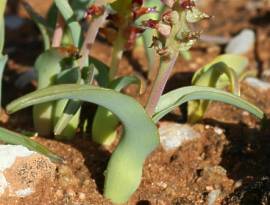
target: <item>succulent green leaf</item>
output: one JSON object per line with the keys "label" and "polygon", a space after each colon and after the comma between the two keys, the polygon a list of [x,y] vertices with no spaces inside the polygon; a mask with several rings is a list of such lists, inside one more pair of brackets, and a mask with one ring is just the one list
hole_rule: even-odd
{"label": "succulent green leaf", "polygon": [[36,91],[14,101],[7,106],[7,112],[12,113],[29,106],[40,103],[44,103],[49,101],[69,98],[70,99],[91,102],[110,110],[120,119],[124,126],[124,130],[122,138],[119,144],[111,156],[105,175],[105,182],[104,193],[105,197],[110,199],[114,203],[122,203],[126,202],[139,186],[141,180],[143,164],[147,156],[156,148],[159,143],[159,139],[157,129],[154,123],[148,116],[141,105],[131,97],[124,95],[112,90],[86,85],[59,85]]}
{"label": "succulent green leaf", "polygon": [[95,72],[97,70],[94,64],[91,64],[88,66],[83,67],[81,72],[82,78],[84,82],[84,84],[91,84],[94,78]]}
{"label": "succulent green leaf", "polygon": [[208,87],[194,86],[189,86],[181,88],[172,91],[162,96],[156,108],[155,113],[153,117],[154,122],[158,122],[161,118],[174,109],[178,106],[186,102],[194,100],[210,100],[217,101],[229,104],[245,110],[249,112],[255,116],[260,119],[264,119],[264,114],[262,110],[236,95],[217,89]]}
{"label": "succulent green leaf", "polygon": [[103,87],[108,87],[109,79],[109,70],[110,68],[105,64],[97,59],[93,57],[89,57],[89,62],[94,65],[96,69],[95,74],[95,78],[100,86]]}
{"label": "succulent green leaf", "polygon": [[[230,86],[230,92],[240,96],[240,90],[238,80],[238,75],[243,72],[244,68],[247,66],[248,62],[247,58],[241,56],[235,55],[221,55],[205,66],[197,71],[194,75],[192,81],[192,85],[214,87],[221,89],[228,85]],[[198,100],[196,101],[192,101],[188,103],[188,120],[190,123],[194,123],[200,120],[203,116],[206,111],[209,104],[209,100]],[[231,66],[233,67],[228,67],[227,63]]]}
{"label": "succulent green leaf", "polygon": [[37,14],[31,6],[30,4],[25,1],[23,1],[22,4],[30,17],[31,17],[36,24],[41,33],[43,39],[44,49],[45,50],[49,49],[50,47],[50,31],[52,31],[52,29],[43,17]]}
{"label": "succulent green leaf", "polygon": [[0,140],[6,143],[11,144],[18,145],[22,145],[26,147],[31,150],[35,151],[48,157],[53,161],[57,162],[61,162],[62,160],[61,158],[49,150],[44,146],[38,143],[27,137],[22,135],[8,130],[1,127],[0,128]]}
{"label": "succulent green leaf", "polygon": [[[225,54],[217,57],[212,61],[206,65],[204,66],[195,73],[192,80],[192,84],[193,84],[199,80],[197,79],[202,77],[201,76],[208,72],[209,69],[214,65],[221,62],[225,64],[236,72],[237,76],[240,76],[245,70],[248,64],[249,63],[247,58],[243,56],[231,54]],[[227,75],[223,73],[222,77],[221,75],[217,84],[217,88],[223,88],[229,84],[229,80]]]}
{"label": "succulent green leaf", "polygon": [[[66,57],[57,49],[53,48],[46,51],[39,56],[36,61],[34,67],[37,72],[38,82],[37,90],[38,89],[45,88],[51,85],[55,84],[56,76],[61,70],[61,64],[62,60]],[[51,134],[53,122],[52,123],[53,109],[54,103],[52,102],[48,102],[48,103],[36,105],[33,109],[33,115],[34,125],[35,129],[40,135],[47,136]]]}
{"label": "succulent green leaf", "polygon": [[82,32],[81,27],[74,14],[74,12],[71,7],[68,1],[66,0],[54,0],[55,3],[58,9],[65,20],[71,32],[74,44],[76,47],[80,47],[82,43]]}
{"label": "succulent green leaf", "polygon": [[[81,102],[74,100],[67,100],[63,99],[65,100],[60,100],[56,102],[54,107],[53,114],[54,134],[57,140],[69,140],[73,138],[75,136],[76,132],[79,122],[80,114]],[[57,75],[56,84],[78,83],[79,82],[81,78],[81,74],[79,68],[75,67],[77,68],[68,69],[63,71]]]}
{"label": "succulent green leaf", "polygon": [[[78,120],[81,106],[81,102],[72,100],[70,100],[66,105],[63,115],[60,117],[57,123],[54,128],[54,133],[57,139],[65,139],[67,140],[70,139],[74,136],[76,131],[75,128],[78,128],[75,125]],[[82,80],[83,78],[85,84],[89,84],[91,83],[93,79],[92,80],[93,76],[97,81],[99,85],[103,87],[107,87],[108,86],[109,76],[109,68],[107,65],[93,57],[89,57],[90,66],[82,68]],[[119,124],[119,120],[114,116],[113,118],[116,119],[114,124]],[[64,83],[70,83],[74,82],[75,84],[75,81],[66,82]],[[116,136],[116,132],[114,128],[114,136]],[[67,126],[67,128],[63,134],[63,130],[66,128]],[[106,109],[102,108],[105,113]],[[106,112],[108,114],[111,112],[107,111]],[[69,123],[71,123],[71,126],[68,126]],[[64,84],[63,81],[62,84]],[[103,113],[102,116],[104,116]],[[115,139],[115,137],[112,138]]]}
{"label": "succulent green leaf", "polygon": [[[92,126],[92,138],[96,143],[101,144],[105,146],[109,146],[113,143],[117,136],[117,131],[116,129],[119,124],[119,119],[111,112],[103,107],[98,107],[97,111],[94,118]],[[124,88],[131,84],[137,84],[139,88],[141,84],[140,79],[134,76],[124,76],[126,77],[121,77],[117,79],[116,79],[110,83],[109,88],[119,92]]]}

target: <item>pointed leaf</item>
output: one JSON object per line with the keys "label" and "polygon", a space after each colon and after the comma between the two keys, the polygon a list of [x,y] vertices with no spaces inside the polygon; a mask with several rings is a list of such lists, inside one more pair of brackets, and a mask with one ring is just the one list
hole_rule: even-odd
{"label": "pointed leaf", "polygon": [[73,42],[76,47],[80,47],[82,42],[82,34],[81,27],[79,23],[76,19],[75,15],[72,9],[67,0],[54,0],[55,3],[58,9],[65,20],[71,32],[73,40]]}
{"label": "pointed leaf", "polygon": [[[98,107],[98,108],[95,115],[92,126],[92,138],[96,143],[101,144],[105,146],[111,145],[113,143],[117,136],[117,131],[116,129],[119,124],[119,119],[111,112],[103,107]],[[124,88],[131,84],[137,84],[140,91],[140,86],[141,84],[140,79],[134,76],[124,76],[126,77],[121,77],[116,79],[110,83],[109,88],[110,88],[119,92]]]}
{"label": "pointed leaf", "polygon": [[[56,139],[63,140],[69,140],[73,138],[75,136],[76,132],[79,122],[80,114],[81,102],[73,100],[60,100],[55,103],[54,107],[53,116],[54,132]],[[79,82],[81,78],[81,74],[79,68],[75,67],[77,68],[68,69],[63,71],[57,75],[56,84],[78,83]]]}
{"label": "pointed leaf", "polygon": [[141,105],[132,98],[112,90],[86,85],[59,85],[36,91],[14,101],[10,104],[7,107],[8,112],[13,112],[38,103],[42,103],[54,100],[64,99],[65,98],[91,102],[110,110],[120,119],[124,126],[124,130],[122,138],[120,142],[110,159],[105,176],[105,182],[104,195],[115,203],[122,203],[126,202],[139,186],[141,180],[143,164],[146,158],[156,147],[159,143],[159,139],[156,126],[148,116]]}
{"label": "pointed leaf", "polygon": [[[240,91],[237,74],[242,73],[248,62],[247,58],[241,56],[235,55],[221,55],[195,73],[192,80],[192,85],[214,87],[216,87],[221,89],[228,85],[230,86],[230,92],[240,96]],[[194,123],[200,120],[203,116],[206,111],[209,104],[208,100],[199,100],[197,101],[192,101],[188,103],[188,120],[190,123]],[[234,67],[228,67],[227,62],[230,66]]]}
{"label": "pointed leaf", "polygon": [[156,108],[155,113],[152,119],[156,122],[158,121],[164,116],[178,106],[186,102],[193,100],[210,100],[217,101],[229,104],[245,110],[256,116],[257,118],[261,119],[264,117],[264,113],[258,108],[240,97],[224,91],[213,88],[208,87],[192,86],[188,86],[174,90],[166,94],[161,97],[157,107]]}
{"label": "pointed leaf", "polygon": [[48,157],[53,161],[60,162],[63,160],[55,154],[50,151],[44,146],[34,141],[27,137],[22,135],[8,130],[0,127],[0,140],[6,143],[11,144],[18,145],[22,145],[26,147],[31,150],[35,151]]}

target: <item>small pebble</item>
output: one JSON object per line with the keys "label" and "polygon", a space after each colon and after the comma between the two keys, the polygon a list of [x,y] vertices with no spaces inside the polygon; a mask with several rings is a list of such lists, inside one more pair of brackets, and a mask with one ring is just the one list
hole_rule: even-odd
{"label": "small pebble", "polygon": [[85,200],[86,197],[84,193],[80,192],[79,195],[79,199],[81,200]]}
{"label": "small pebble", "polygon": [[66,194],[70,197],[75,197],[76,193],[75,194],[74,190],[69,188],[68,190],[67,188]]}
{"label": "small pebble", "polygon": [[208,199],[207,202],[208,200],[208,205],[214,205],[216,201],[221,193],[221,191],[219,190],[215,190],[211,191],[208,195]]}
{"label": "small pebble", "polygon": [[58,189],[55,193],[57,197],[62,198],[64,197],[63,190]]}
{"label": "small pebble", "polygon": [[266,90],[270,89],[270,83],[266,82],[256,78],[252,77],[249,77],[245,79],[245,82],[252,87],[262,91],[266,91]]}
{"label": "small pebble", "polygon": [[245,29],[238,34],[238,35],[231,39],[227,46],[226,45],[225,51],[226,53],[235,54],[245,54],[251,50],[254,46],[255,40],[256,39],[254,30],[249,29]]}
{"label": "small pebble", "polygon": [[219,135],[223,134],[223,130],[221,128],[215,127],[214,129],[215,133]]}
{"label": "small pebble", "polygon": [[164,122],[160,124],[159,131],[161,144],[164,149],[164,150],[169,151],[174,150],[180,147],[183,143],[184,142],[195,139],[200,137],[200,134],[196,131],[189,125],[185,124],[184,125],[176,123],[166,122]]}

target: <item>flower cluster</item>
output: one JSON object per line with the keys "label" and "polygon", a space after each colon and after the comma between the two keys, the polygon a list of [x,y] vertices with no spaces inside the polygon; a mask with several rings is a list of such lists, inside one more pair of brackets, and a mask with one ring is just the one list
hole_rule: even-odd
{"label": "flower cluster", "polygon": [[154,29],[156,29],[159,35],[158,37],[154,37],[152,46],[156,49],[157,53],[163,56],[168,56],[172,53],[176,52],[189,50],[199,37],[200,32],[195,32],[190,29],[190,24],[195,23],[203,19],[209,18],[209,16],[197,9],[195,2],[192,0],[162,0],[166,8],[164,12],[161,16],[160,20],[148,20],[143,22],[143,26]]}

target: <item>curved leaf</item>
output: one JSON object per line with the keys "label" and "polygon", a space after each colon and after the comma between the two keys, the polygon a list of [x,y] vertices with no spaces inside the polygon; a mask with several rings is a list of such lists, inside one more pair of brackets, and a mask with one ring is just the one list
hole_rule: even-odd
{"label": "curved leaf", "polygon": [[109,68],[110,70],[109,66],[108,66],[102,62],[97,59],[93,57],[89,57],[89,63],[94,65],[96,69],[97,69],[95,74],[95,78],[100,86],[103,87],[107,87],[109,82]]}
{"label": "curved leaf", "polygon": [[[47,87],[54,84],[55,82],[56,76],[61,70],[61,61],[66,57],[57,49],[53,48],[51,49],[46,51],[39,56],[35,63],[35,70],[37,71],[38,79],[38,84],[37,88],[39,89]],[[41,135],[46,136],[50,135],[53,123],[52,120],[52,116],[54,103],[50,102],[46,103],[34,106],[33,111],[33,117],[35,130]]]}
{"label": "curved leaf", "polygon": [[[77,128],[79,123],[80,113],[81,102],[72,100],[60,100],[56,102],[55,103],[55,104],[53,112],[53,116],[54,132],[56,139],[63,140],[69,140],[73,138],[75,136]],[[77,83],[80,81],[81,77],[80,70],[76,67],[77,68],[68,69],[63,71],[57,75],[56,84]]]}
{"label": "curved leaf", "polygon": [[[62,133],[63,131],[68,125],[73,118],[73,122],[71,124],[75,124],[75,118],[72,117],[76,114],[78,116],[79,111],[81,107],[81,102],[72,100],[67,103],[67,104],[64,110],[64,112],[55,126],[54,131],[55,136],[59,139],[66,139],[66,137],[63,138],[62,134],[68,136],[67,140],[73,137],[75,133],[75,126],[69,126],[65,132],[66,133]],[[84,84],[91,84],[94,76],[98,83],[101,87],[106,87],[108,86],[109,78],[109,68],[107,65],[93,57],[89,57],[90,66],[86,67],[83,68],[81,72],[82,78],[84,80]],[[119,122],[116,118],[114,115],[114,117],[115,127]],[[64,82],[67,83],[71,83],[75,81],[71,81],[69,82]],[[116,132],[113,134],[116,135]],[[105,110],[107,109],[102,108]]]}
{"label": "curved leaf", "polygon": [[178,106],[186,102],[193,100],[212,100],[230,104],[237,107],[245,110],[256,116],[257,118],[261,119],[264,117],[264,113],[258,108],[240,97],[224,91],[213,88],[208,87],[192,86],[188,86],[174,90],[166,94],[161,97],[157,107],[156,108],[155,113],[152,119],[156,122],[158,121],[164,116]]}
{"label": "curved leaf", "polygon": [[18,145],[22,145],[26,147],[31,150],[35,151],[48,157],[53,161],[57,162],[61,162],[63,160],[55,154],[50,151],[44,146],[34,141],[27,137],[22,135],[8,130],[1,127],[0,128],[0,140],[6,143],[11,144]]}
{"label": "curved leaf", "polygon": [[76,19],[75,15],[72,9],[67,0],[54,0],[55,3],[58,9],[65,20],[71,32],[74,44],[76,47],[80,47],[82,42],[82,31],[81,27],[79,23]]}
{"label": "curved leaf", "polygon": [[[246,57],[238,55],[230,54],[223,54],[225,55],[221,55],[216,58],[208,64],[204,66],[195,73],[192,80],[192,84],[194,84],[201,76],[204,73],[208,72],[209,69],[214,65],[218,63],[223,63],[227,65],[227,66],[231,68],[236,72],[237,76],[240,76],[244,71],[248,64],[248,60]],[[229,79],[228,81],[228,77],[225,74],[220,77],[219,82],[217,85],[217,88],[223,88],[228,85]]]}
{"label": "curved leaf", "polygon": [[[107,146],[112,144],[116,138],[117,136],[117,131],[116,129],[119,124],[119,119],[111,112],[103,107],[98,107],[98,108],[95,115],[92,126],[92,138],[96,143],[101,144]],[[119,92],[124,88],[131,84],[137,84],[140,91],[140,86],[141,84],[140,79],[134,76],[124,76],[126,77],[121,77],[117,79],[116,79],[110,83],[109,88]]]}
{"label": "curved leaf", "polygon": [[[193,81],[192,85],[201,86],[212,87],[216,87],[218,82],[219,78],[225,74],[228,79],[228,82],[230,86],[230,92],[236,94],[236,95],[240,95],[240,89],[238,81],[237,75],[234,70],[229,67],[225,64],[221,62],[214,64],[205,72],[204,72]],[[201,119],[206,111],[209,104],[208,100],[200,100],[195,101],[192,101],[188,103],[188,120],[190,123],[194,123]]]}
{"label": "curved leaf", "polygon": [[[230,86],[230,92],[235,94],[240,95],[239,81],[238,78],[243,72],[248,63],[248,59],[242,56],[230,54],[224,54],[226,55],[221,55],[216,58],[208,64],[203,67],[196,72],[193,77],[192,81],[192,85],[214,87],[221,89],[228,85]],[[203,116],[206,111],[209,104],[209,100],[198,100],[196,101],[192,101],[188,103],[188,120],[190,123],[194,123],[200,120]]]}
{"label": "curved leaf", "polygon": [[120,119],[124,126],[124,132],[120,142],[110,159],[105,176],[105,182],[104,195],[115,203],[125,203],[138,187],[141,179],[143,165],[146,158],[156,147],[159,143],[159,139],[157,129],[153,121],[149,118],[141,105],[132,98],[112,90],[85,85],[59,85],[36,91],[10,103],[7,107],[8,112],[13,112],[35,104],[42,103],[54,100],[65,99],[65,98],[91,102],[110,110]]}

